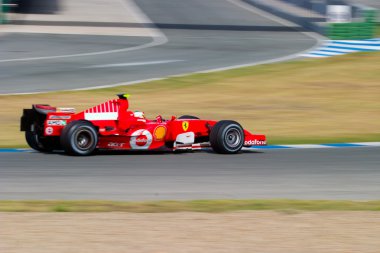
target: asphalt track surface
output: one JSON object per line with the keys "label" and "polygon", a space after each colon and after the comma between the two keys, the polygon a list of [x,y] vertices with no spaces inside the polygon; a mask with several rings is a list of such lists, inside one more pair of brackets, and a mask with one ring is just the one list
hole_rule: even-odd
{"label": "asphalt track surface", "polygon": [[[179,154],[164,153],[159,154],[115,153],[86,157],[70,157],[60,154],[22,153],[0,153],[0,199],[96,199],[119,200],[204,199],[247,199],[270,198],[323,199],[380,199],[380,148],[362,148],[265,150],[256,153],[250,152],[232,156],[226,156],[203,152]],[[12,34],[0,37],[0,93],[13,93],[34,92],[81,88],[140,80],[184,73],[258,62],[285,57],[310,48],[316,44],[316,40],[297,31],[298,27],[289,27],[249,11],[227,1],[215,0],[160,0],[137,0],[137,4],[165,35],[152,42],[152,38],[143,37],[87,36],[72,35]],[[74,54],[81,56],[21,61],[9,61],[9,59],[44,57]],[[97,54],[83,56],[84,53],[117,50],[117,53]]]}
{"label": "asphalt track surface", "polygon": [[[164,36],[154,38],[144,37],[35,34],[9,34],[0,36],[0,89],[2,94],[38,92],[73,89],[116,84],[146,79],[159,78],[167,76],[244,64],[249,64],[286,57],[308,49],[317,44],[317,40],[300,32],[301,28],[294,26],[290,27],[246,9],[232,1],[222,0],[137,0],[136,4],[153,22],[142,25],[150,27],[158,27]],[[51,22],[47,25],[130,26],[135,27],[139,24],[117,23],[112,24],[102,23],[93,24],[89,23]],[[45,22],[35,23],[31,25],[44,25]],[[108,53],[96,54],[105,51],[112,51]],[[65,55],[69,57],[49,57]],[[253,6],[248,8],[254,10]]]}
{"label": "asphalt track surface", "polygon": [[175,154],[171,153],[148,154],[134,153],[105,153],[89,157],[71,157],[60,154],[20,153],[0,153],[0,199],[12,199],[16,200],[29,199],[68,199],[72,200],[91,199],[118,200],[160,200],[171,199],[176,200],[199,199],[250,199],[273,198],[310,199],[344,199],[361,200],[380,199],[380,147],[362,148],[296,149],[283,149],[263,150],[259,152],[248,152],[236,155],[220,155],[208,152],[202,152]]}

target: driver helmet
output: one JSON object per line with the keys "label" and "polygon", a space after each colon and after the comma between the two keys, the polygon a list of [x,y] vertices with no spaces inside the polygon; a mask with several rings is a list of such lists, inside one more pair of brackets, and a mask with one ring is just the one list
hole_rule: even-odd
{"label": "driver helmet", "polygon": [[135,111],[134,113],[134,117],[142,119],[145,119],[145,115],[144,112],[139,111]]}

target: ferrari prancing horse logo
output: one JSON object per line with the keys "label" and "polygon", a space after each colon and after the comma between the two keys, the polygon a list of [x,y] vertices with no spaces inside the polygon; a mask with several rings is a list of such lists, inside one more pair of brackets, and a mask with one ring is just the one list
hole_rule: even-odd
{"label": "ferrari prancing horse logo", "polygon": [[182,127],[184,131],[187,131],[189,127],[189,122],[187,121],[183,121],[182,123]]}

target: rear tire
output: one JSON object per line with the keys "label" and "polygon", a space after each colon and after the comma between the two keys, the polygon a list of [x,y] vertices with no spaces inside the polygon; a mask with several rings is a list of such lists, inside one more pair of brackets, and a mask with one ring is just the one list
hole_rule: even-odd
{"label": "rear tire", "polygon": [[178,118],[179,119],[200,119],[198,117],[190,115],[183,115]]}
{"label": "rear tire", "polygon": [[25,132],[25,138],[28,145],[33,149],[40,152],[45,152],[49,151],[43,144],[39,135],[38,134],[33,132],[29,130],[28,130],[26,131]]}
{"label": "rear tire", "polygon": [[40,152],[52,152],[53,150],[57,150],[61,149],[60,142],[59,144],[59,139],[56,137],[42,137],[37,133],[36,133],[29,130],[25,131],[25,138],[28,145],[33,149]]}
{"label": "rear tire", "polygon": [[237,153],[242,149],[244,142],[244,131],[240,124],[234,121],[228,120],[223,120],[216,123],[211,130],[210,137],[210,142],[211,146],[216,153],[225,154],[233,154]]}
{"label": "rear tire", "polygon": [[84,121],[73,121],[68,124],[63,130],[61,136],[61,144],[64,150],[68,154],[73,155],[84,156],[92,154],[96,147],[98,142],[98,134],[96,129],[90,122]]}

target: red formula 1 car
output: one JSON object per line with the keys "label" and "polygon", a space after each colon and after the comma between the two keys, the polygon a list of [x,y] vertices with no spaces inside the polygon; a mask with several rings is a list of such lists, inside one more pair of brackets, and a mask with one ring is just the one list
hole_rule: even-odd
{"label": "red formula 1 car", "polygon": [[215,152],[225,154],[238,153],[243,147],[259,146],[266,145],[266,139],[264,135],[253,134],[243,129],[239,123],[229,120],[216,121],[210,120],[202,120],[196,117],[187,115],[177,118],[173,116],[170,120],[165,120],[159,115],[153,120],[146,119],[143,113],[129,111],[128,95],[119,94],[117,99],[110,100],[76,114],[72,108],[57,108],[46,105],[37,104],[32,106],[32,109],[24,109],[21,119],[21,131],[25,131],[26,140],[30,147],[36,150],[44,152],[63,149],[67,154],[76,155],[91,155],[96,149],[113,150],[186,150],[198,149],[204,146],[211,146]]}

